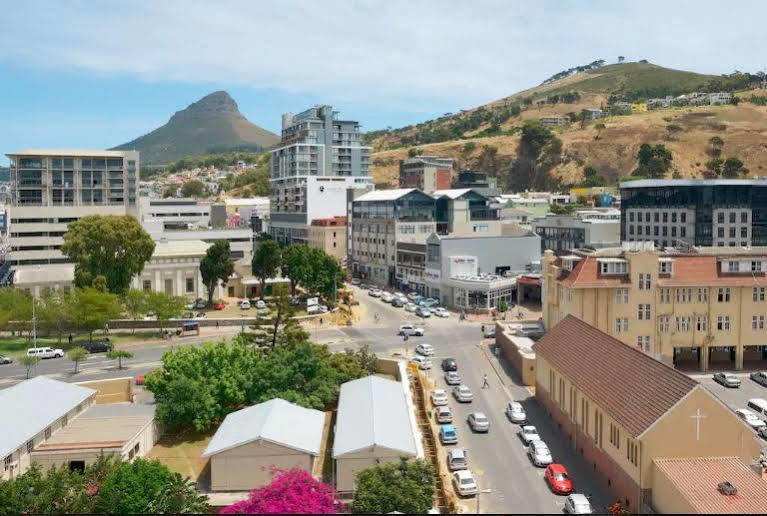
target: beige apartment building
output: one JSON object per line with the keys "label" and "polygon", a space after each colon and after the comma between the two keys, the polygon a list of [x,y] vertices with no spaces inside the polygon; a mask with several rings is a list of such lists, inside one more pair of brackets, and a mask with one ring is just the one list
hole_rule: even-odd
{"label": "beige apartment building", "polygon": [[542,297],[544,323],[550,329],[568,315],[573,315],[613,337],[669,365],[688,370],[731,369],[761,369],[767,366],[767,247],[742,248],[702,247],[657,251],[651,242],[624,243],[623,248],[610,248],[593,251],[574,251],[569,255],[557,257],[550,251],[545,252],[543,262],[544,287]]}
{"label": "beige apartment building", "polygon": [[347,217],[343,216],[313,220],[308,228],[308,245],[311,247],[321,249],[328,254],[334,257],[341,263],[345,263],[347,251],[346,239],[347,221]]}

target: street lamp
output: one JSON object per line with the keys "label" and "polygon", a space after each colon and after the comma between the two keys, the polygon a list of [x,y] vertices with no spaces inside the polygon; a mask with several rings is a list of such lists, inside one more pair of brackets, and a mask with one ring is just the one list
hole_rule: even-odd
{"label": "street lamp", "polygon": [[478,490],[476,498],[477,503],[476,506],[476,514],[480,514],[480,500],[481,494],[488,494],[492,492],[492,489],[485,489],[481,490]]}

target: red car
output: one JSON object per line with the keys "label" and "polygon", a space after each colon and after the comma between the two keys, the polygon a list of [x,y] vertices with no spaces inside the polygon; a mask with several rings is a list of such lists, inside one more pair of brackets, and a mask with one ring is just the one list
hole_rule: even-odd
{"label": "red car", "polygon": [[216,310],[222,310],[225,308],[226,304],[222,301],[213,305],[213,309]]}
{"label": "red car", "polygon": [[545,478],[554,493],[565,495],[572,493],[573,487],[572,481],[569,476],[566,469],[560,464],[555,463],[548,466],[545,471]]}

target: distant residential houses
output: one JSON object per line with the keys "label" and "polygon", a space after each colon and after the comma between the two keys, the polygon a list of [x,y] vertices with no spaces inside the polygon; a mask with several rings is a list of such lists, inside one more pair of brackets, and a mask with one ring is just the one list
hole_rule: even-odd
{"label": "distant residential houses", "polygon": [[647,110],[663,109],[675,106],[698,105],[717,105],[730,104],[732,100],[732,93],[728,92],[720,92],[706,93],[695,92],[687,94],[681,95],[675,97],[670,95],[663,98],[652,98],[647,100]]}

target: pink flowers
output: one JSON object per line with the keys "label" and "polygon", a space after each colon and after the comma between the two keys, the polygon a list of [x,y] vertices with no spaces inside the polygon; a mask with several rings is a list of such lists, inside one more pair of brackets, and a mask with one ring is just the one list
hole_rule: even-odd
{"label": "pink flowers", "polygon": [[299,468],[295,468],[288,470],[272,469],[273,481],[264,487],[254,489],[247,500],[236,503],[221,510],[219,514],[259,513],[264,514],[299,514],[303,513],[326,514],[333,514],[344,510],[344,506],[338,497],[338,493],[330,486],[316,480],[304,470]]}

